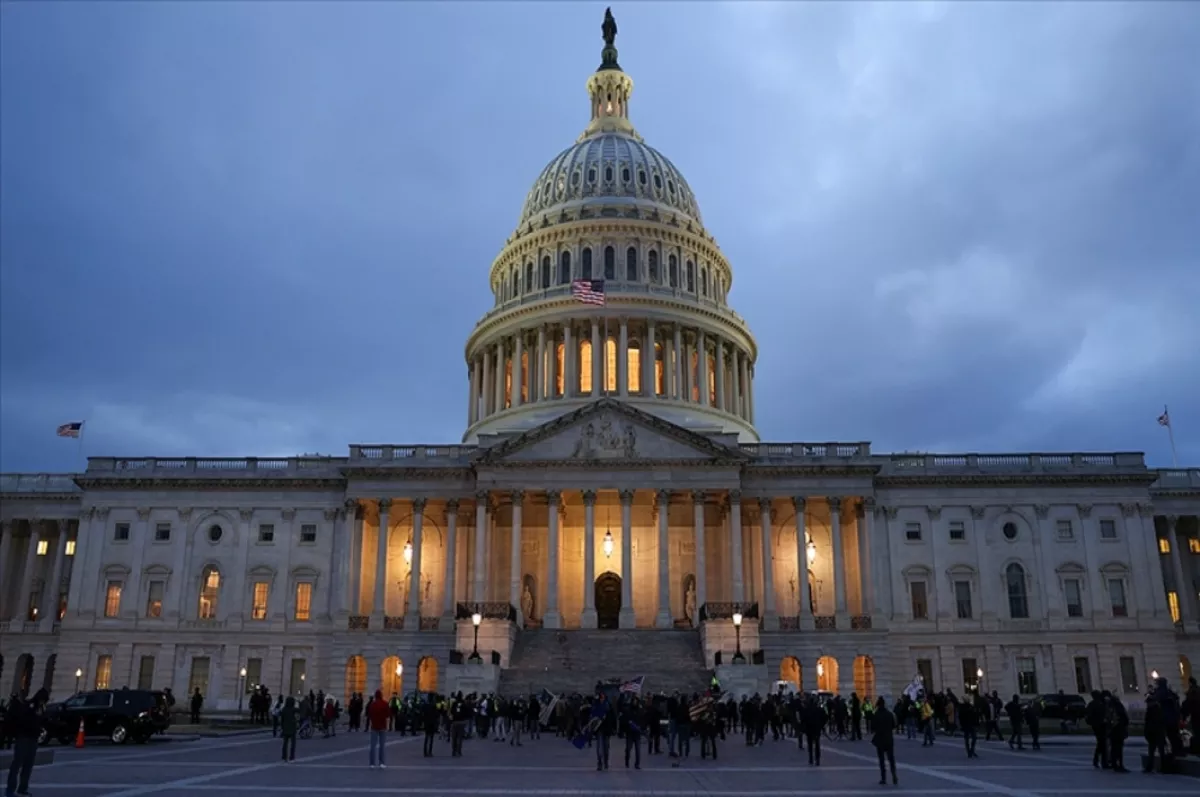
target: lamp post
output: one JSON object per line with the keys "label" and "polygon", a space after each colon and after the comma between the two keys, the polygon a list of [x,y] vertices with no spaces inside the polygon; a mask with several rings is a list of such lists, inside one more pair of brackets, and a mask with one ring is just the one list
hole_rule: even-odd
{"label": "lamp post", "polygon": [[745,658],[741,650],[740,635],[740,631],[743,619],[743,614],[739,611],[733,614],[732,619],[735,628],[736,640],[736,647],[733,659],[733,663],[745,663]]}
{"label": "lamp post", "polygon": [[80,684],[83,673],[82,668],[77,668],[75,672],[75,693],[78,694],[80,693]]}
{"label": "lamp post", "polygon": [[397,680],[397,692],[403,697],[402,681],[403,665],[402,663],[398,662],[396,666],[395,673]]}
{"label": "lamp post", "polygon": [[240,679],[239,682],[239,698],[238,711],[239,717],[242,713],[243,707],[243,700],[245,689],[245,679],[247,675],[247,669],[243,665],[239,672]]}
{"label": "lamp post", "polygon": [[977,681],[975,686],[975,690],[977,694],[981,694],[981,686],[984,675],[984,671],[981,667],[976,670]]}
{"label": "lamp post", "polygon": [[469,660],[477,662],[482,660],[478,650],[478,644],[479,630],[482,619],[482,615],[478,612],[474,612],[471,618],[473,625],[474,639],[472,653]]}

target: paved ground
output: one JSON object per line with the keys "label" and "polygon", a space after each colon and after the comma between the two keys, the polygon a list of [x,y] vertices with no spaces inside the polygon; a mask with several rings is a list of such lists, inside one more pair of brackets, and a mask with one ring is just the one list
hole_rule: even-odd
{"label": "paved ground", "polygon": [[[184,797],[220,792],[228,797],[264,797],[276,793],[295,795],[478,795],[482,797],[691,797],[765,797],[806,795],[816,797],[883,794],[1048,797],[1123,795],[1158,797],[1200,794],[1200,778],[1099,772],[1090,767],[1091,750],[1085,737],[1049,745],[1039,752],[1013,752],[996,743],[980,743],[980,760],[967,762],[958,740],[943,739],[933,748],[921,748],[919,742],[897,740],[900,786],[879,786],[874,750],[868,742],[826,742],[822,767],[810,768],[791,742],[768,742],[753,749],[732,738],[723,745],[718,762],[690,758],[674,769],[665,756],[644,756],[640,772],[623,768],[623,742],[613,739],[612,770],[595,772],[594,750],[579,751],[564,740],[548,736],[515,749],[495,742],[468,741],[463,759],[450,758],[447,744],[439,742],[433,759],[422,758],[419,739],[391,737],[387,770],[368,770],[365,734],[343,734],[334,739],[300,740],[295,764],[280,763],[278,743],[268,735],[119,747],[95,745],[81,750],[59,748],[55,765],[37,768],[31,790],[40,797],[138,797],[145,794]],[[1137,767],[1140,746],[1130,747],[1127,763]]]}

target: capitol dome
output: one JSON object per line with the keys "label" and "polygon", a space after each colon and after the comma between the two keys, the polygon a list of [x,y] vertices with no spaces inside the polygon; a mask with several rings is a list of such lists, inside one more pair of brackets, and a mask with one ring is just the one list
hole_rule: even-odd
{"label": "capitol dome", "polygon": [[522,432],[602,398],[616,399],[698,433],[736,435],[741,442],[755,442],[753,384],[757,345],[744,320],[727,303],[734,276],[730,264],[703,225],[696,197],[682,174],[664,155],[644,142],[628,115],[634,82],[617,62],[615,20],[606,12],[601,66],[586,81],[591,117],[581,136],[544,167],[526,197],[517,226],[490,267],[489,280],[495,304],[479,321],[465,345],[469,387],[467,441]]}

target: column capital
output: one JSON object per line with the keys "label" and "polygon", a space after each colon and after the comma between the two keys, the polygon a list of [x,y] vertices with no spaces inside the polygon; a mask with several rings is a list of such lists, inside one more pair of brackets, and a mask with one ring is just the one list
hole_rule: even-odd
{"label": "column capital", "polygon": [[585,506],[590,507],[595,505],[597,494],[595,490],[584,490],[582,493],[583,502]]}
{"label": "column capital", "polygon": [[731,505],[737,504],[740,505],[742,498],[742,491],[735,489],[728,492],[729,501]]}
{"label": "column capital", "polygon": [[446,501],[446,512],[448,517],[452,515],[456,516],[460,506],[459,499],[453,498]]}
{"label": "column capital", "polygon": [[[147,507],[138,507],[136,510],[137,516],[139,520],[144,521],[148,519],[151,513],[151,509]],[[243,510],[244,513],[247,510]]]}
{"label": "column capital", "polygon": [[548,505],[558,507],[561,505],[561,490],[547,490],[545,493]]}
{"label": "column capital", "polygon": [[832,512],[838,513],[841,511],[842,503],[842,498],[837,496],[831,496],[826,498]]}
{"label": "column capital", "polygon": [[859,502],[858,511],[860,516],[864,517],[875,512],[877,505],[876,499],[873,497],[865,497]]}
{"label": "column capital", "polygon": [[766,497],[760,497],[758,500],[759,508],[764,517],[769,520],[771,518],[773,503],[773,499]]}
{"label": "column capital", "polygon": [[474,495],[476,500],[480,502],[485,502],[489,500],[490,496],[490,491],[486,490],[477,490]]}
{"label": "column capital", "polygon": [[972,517],[976,519],[984,519],[988,507],[980,505],[971,505],[969,509]]}
{"label": "column capital", "polygon": [[332,522],[336,520],[340,512],[337,508],[328,508],[324,510],[323,515],[324,519],[328,522]]}
{"label": "column capital", "polygon": [[1043,519],[1048,517],[1050,512],[1050,506],[1046,504],[1038,504],[1034,506],[1036,517]]}
{"label": "column capital", "polygon": [[660,489],[656,491],[656,504],[660,506],[669,505],[670,500],[672,493],[672,491],[668,489]]}
{"label": "column capital", "polygon": [[524,491],[519,489],[511,491],[510,498],[514,507],[522,507],[525,495]]}
{"label": "column capital", "polygon": [[1145,518],[1153,518],[1155,514],[1155,507],[1151,504],[1139,504],[1138,507],[1141,516]]}
{"label": "column capital", "polygon": [[691,495],[693,503],[703,505],[706,501],[707,494],[705,490],[691,490]]}
{"label": "column capital", "polygon": [[803,496],[793,496],[791,500],[795,511],[798,515],[802,515],[805,511],[806,507],[806,498]]}
{"label": "column capital", "polygon": [[379,498],[378,501],[379,512],[384,513],[390,511],[392,499],[388,498]]}
{"label": "column capital", "polygon": [[[254,514],[254,509],[250,508],[240,509],[239,512],[240,516],[243,521],[248,522],[251,520]],[[139,518],[141,518],[141,513],[139,510]],[[149,513],[147,512],[147,518]]]}
{"label": "column capital", "polygon": [[620,503],[624,506],[631,506],[634,499],[635,490],[624,489],[619,492]]}
{"label": "column capital", "polygon": [[412,498],[412,503],[414,514],[422,514],[427,504],[427,498],[423,497],[418,497],[413,499]]}
{"label": "column capital", "polygon": [[289,522],[294,521],[296,513],[296,508],[286,508],[281,511],[281,516],[284,521]]}
{"label": "column capital", "polygon": [[1134,503],[1122,503],[1120,506],[1120,511],[1124,517],[1134,517],[1137,512],[1137,505]]}

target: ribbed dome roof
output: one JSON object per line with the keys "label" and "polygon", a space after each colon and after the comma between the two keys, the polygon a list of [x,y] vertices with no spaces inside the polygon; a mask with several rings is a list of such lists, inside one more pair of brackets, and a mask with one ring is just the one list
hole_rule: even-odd
{"label": "ribbed dome roof", "polygon": [[545,167],[530,191],[522,208],[519,225],[534,217],[555,212],[562,208],[590,204],[622,204],[657,205],[661,210],[683,214],[702,224],[702,219],[692,190],[675,166],[661,153],[632,136],[615,131],[587,136],[558,155]]}

